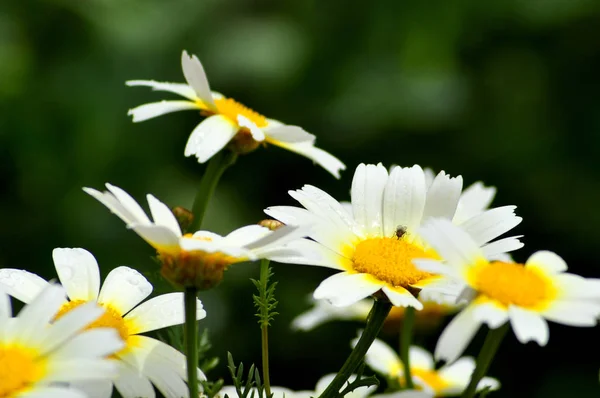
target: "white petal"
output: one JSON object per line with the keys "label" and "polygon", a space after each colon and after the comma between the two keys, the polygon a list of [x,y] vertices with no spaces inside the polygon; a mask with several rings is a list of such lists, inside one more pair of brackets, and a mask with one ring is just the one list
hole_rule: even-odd
{"label": "white petal", "polygon": [[39,386],[41,387],[34,388],[22,393],[18,394],[15,398],[89,398],[85,393],[74,388],[69,387],[49,386]]}
{"label": "white petal", "polygon": [[479,214],[488,209],[496,193],[496,187],[485,187],[482,182],[476,182],[464,190],[461,194],[453,220],[454,223],[459,224]]}
{"label": "white petal", "polygon": [[597,302],[589,301],[582,301],[571,300],[567,301],[558,301],[554,303],[547,309],[543,312],[543,316],[549,320],[562,324],[570,326],[589,327],[595,326],[597,322],[597,318],[600,314],[599,304]]}
{"label": "white petal", "polygon": [[345,272],[341,272],[326,279],[318,286],[313,295],[314,299],[327,299],[335,306],[341,307],[350,305],[369,296],[377,291],[381,289],[382,285],[374,281],[372,277],[366,274],[352,274]]}
{"label": "white petal", "polygon": [[509,314],[507,310],[498,304],[491,302],[487,301],[485,302],[478,302],[473,311],[473,317],[479,322],[487,324],[491,329],[495,329],[501,326],[507,322],[509,318]]}
{"label": "white petal", "polygon": [[1,287],[0,290],[0,329],[7,323],[8,319],[12,317],[12,308],[10,298],[4,291]]}
{"label": "white petal", "polygon": [[83,190],[84,191],[107,207],[110,211],[116,215],[123,221],[127,224],[135,223],[146,224],[150,224],[150,220],[144,214],[145,220],[137,220],[135,215],[130,212],[112,193],[108,192],[101,192],[97,190],[90,188],[84,187]]}
{"label": "white petal", "polygon": [[382,289],[394,306],[403,307],[412,307],[418,310],[422,310],[424,305],[407,290],[401,287],[397,287],[383,286],[383,289]]}
{"label": "white petal", "polygon": [[265,135],[262,129],[261,129],[253,122],[249,119],[242,115],[238,114],[236,121],[239,127],[248,129],[254,141],[261,142],[265,140]]}
{"label": "white petal", "polygon": [[550,251],[538,251],[531,255],[528,259],[526,263],[526,267],[534,267],[544,271],[550,274],[554,274],[566,271],[568,268],[566,263],[561,257],[554,253]]}
{"label": "white petal", "polygon": [[473,338],[481,325],[473,316],[473,305],[467,307],[462,311],[457,314],[447,326],[441,334],[438,340],[435,351],[435,355],[436,360],[443,360],[448,363],[452,363],[459,358]]}
{"label": "white petal", "polygon": [[111,398],[112,395],[113,385],[112,381],[106,380],[97,380],[93,381],[84,381],[70,382],[69,384],[72,388],[80,391],[84,393],[84,397],[93,398]]}
{"label": "white petal", "polygon": [[51,356],[48,360],[48,373],[45,374],[43,380],[46,382],[63,382],[87,380],[104,380],[113,378],[116,374],[116,366],[113,360],[101,359],[78,358],[69,360],[53,361]]}
{"label": "white petal", "polygon": [[164,226],[151,225],[135,224],[135,223],[128,226],[139,235],[143,239],[157,250],[169,252],[178,252],[180,244],[180,237],[176,235],[174,231]]}
{"label": "white petal", "polygon": [[388,178],[388,173],[386,168],[381,163],[377,165],[367,164],[360,164],[356,170],[352,181],[351,196],[354,220],[363,227],[367,234],[378,236],[383,235],[383,199],[384,191]]}
{"label": "white petal", "polygon": [[261,256],[277,262],[293,264],[299,264],[319,266],[340,270],[344,270],[351,269],[352,265],[351,261],[319,243],[312,240],[304,239],[300,239],[288,243],[282,247],[274,248],[261,252]]}
{"label": "white petal", "polygon": [[178,222],[176,218],[172,212],[167,206],[152,195],[148,194],[147,199],[150,209],[154,223],[158,226],[163,226],[167,228],[173,232],[177,236],[183,236]]}
{"label": "white petal", "polygon": [[182,53],[182,58],[181,60],[183,72],[186,80],[196,93],[197,97],[201,99],[212,111],[217,109],[213,99],[209,84],[203,67],[198,59],[194,54],[191,58],[185,50]]}
{"label": "white petal", "polygon": [[[278,220],[284,224],[291,225],[309,225],[319,221],[320,218],[306,209],[292,206],[272,206],[264,210],[265,213],[271,217]],[[351,218],[351,215],[347,216]]]}
{"label": "white petal", "polygon": [[596,302],[600,303],[597,299],[600,299],[600,280],[585,278],[578,275],[566,273],[560,273],[552,276],[553,281],[559,292],[561,299],[574,300],[596,299]]}
{"label": "white petal", "polygon": [[123,342],[116,331],[117,330],[106,328],[96,328],[77,334],[64,344],[60,345],[57,349],[52,352],[53,360],[66,360],[76,358],[86,358],[90,359],[106,357],[125,347]]}
{"label": "white petal", "polygon": [[31,302],[42,290],[48,286],[48,282],[39,276],[28,271],[8,268],[0,269],[0,288],[9,295],[12,296],[21,301],[27,303]]}
{"label": "white petal", "polygon": [[462,176],[455,177],[451,178],[442,171],[436,177],[427,192],[427,196],[425,206],[423,213],[423,220],[433,217],[441,217],[451,220],[454,216],[462,188]]}
{"label": "white petal", "polygon": [[286,225],[274,231],[270,231],[267,235],[245,245],[244,248],[255,251],[258,255],[259,250],[265,250],[276,246],[280,246],[292,241],[305,237],[309,229],[303,226],[290,226]]}
{"label": "white petal", "polygon": [[525,245],[518,239],[522,236],[514,236],[495,241],[483,246],[481,248],[486,258],[498,260],[498,261],[513,262],[510,256],[506,255],[506,252],[514,251],[520,249]]}
{"label": "white petal", "polygon": [[314,304],[313,308],[301,314],[292,320],[291,324],[291,328],[295,330],[308,331],[313,329],[331,320],[365,320],[372,306],[372,300],[362,300],[350,306],[344,307],[336,307],[332,305],[326,300],[313,300]]}
{"label": "white petal", "polygon": [[[126,192],[122,189],[116,186],[106,183],[106,186],[108,189],[122,206],[131,216],[126,219],[123,218],[124,221],[128,223],[151,224],[151,223],[145,212],[133,197]],[[115,213],[118,215],[120,213]]]}
{"label": "white petal", "polygon": [[[138,334],[170,326],[184,323],[185,319],[183,293],[174,293],[164,294],[153,298],[141,304],[128,313],[125,319],[130,334]],[[196,317],[197,321],[206,317],[206,313],[200,300],[196,300],[197,308]]]}
{"label": "white petal", "polygon": [[140,397],[149,398],[155,398],[156,395],[153,387],[149,379],[143,375],[136,369],[133,368],[125,362],[118,362],[118,375],[114,380],[115,386],[119,393],[124,398],[136,398]]}
{"label": "white petal", "polygon": [[280,125],[273,127],[266,129],[266,134],[269,138],[286,143],[294,143],[307,142],[314,143],[316,138],[314,135],[307,132],[299,126],[287,125]]}
{"label": "white petal", "polygon": [[416,346],[411,346],[409,350],[409,356],[410,364],[411,368],[423,369],[424,370],[434,370],[434,361],[432,355],[426,350],[420,347]]}
{"label": "white petal", "polygon": [[436,274],[441,275],[454,277],[456,274],[455,269],[447,265],[441,261],[439,261],[428,259],[415,259],[411,261],[418,269],[422,271]]}
{"label": "white petal", "polygon": [[473,239],[478,245],[482,245],[492,240],[510,230],[520,223],[523,219],[514,214],[515,206],[505,206],[486,211],[464,222],[461,226]]}
{"label": "white petal", "polygon": [[199,106],[194,102],[179,100],[164,100],[157,102],[144,104],[128,110],[128,115],[132,117],[132,122],[142,122],[166,114],[178,111],[199,109]]}
{"label": "white petal", "polygon": [[54,263],[60,282],[65,289],[70,300],[96,301],[100,286],[100,276],[98,264],[94,256],[87,250],[80,248],[55,248],[52,254]]}
{"label": "white petal", "polygon": [[193,88],[186,84],[177,83],[159,82],[154,81],[150,80],[131,80],[126,82],[126,86],[145,86],[153,88],[154,91],[165,91],[174,93],[180,95],[193,101],[195,101],[197,98],[196,94]]}
{"label": "white petal", "polygon": [[394,167],[391,172],[390,176],[385,187],[383,208],[384,236],[393,236],[397,228],[401,226],[412,232],[419,226],[423,215],[426,197],[426,189],[424,173],[420,166],[416,165],[409,168]]}
{"label": "white petal", "polygon": [[60,306],[66,301],[65,292],[63,288],[54,284],[48,284],[32,301],[21,310],[18,316],[15,320],[14,330],[15,336],[19,341],[26,345],[30,344],[34,345],[44,338],[44,334],[39,333],[40,330],[44,330],[57,312]]}
{"label": "white petal", "polygon": [[[368,366],[379,373],[386,376],[386,378],[393,378],[398,376],[403,369],[401,360],[394,350],[380,339],[375,339],[365,355],[365,361]],[[352,342],[352,348],[357,344],[358,339],[354,339]]]}
{"label": "white petal", "polygon": [[549,329],[546,321],[538,313],[524,309],[520,307],[511,305],[509,308],[509,314],[512,327],[518,340],[523,344],[532,341],[536,341],[540,346],[544,346],[547,344],[549,337]]}
{"label": "white petal", "polygon": [[462,357],[455,362],[439,369],[438,374],[449,386],[443,389],[443,395],[458,395],[466,388],[470,381],[471,376],[476,366],[475,360],[471,357]]}
{"label": "white petal", "polygon": [[309,158],[334,176],[339,179],[341,170],[345,170],[346,166],[339,159],[327,152],[314,146],[312,142],[305,142],[291,143],[280,141],[267,137],[267,142]]}
{"label": "white petal", "polygon": [[271,234],[271,230],[265,227],[258,225],[249,225],[237,229],[231,232],[224,237],[223,241],[230,245],[240,246],[244,246],[261,239]]}
{"label": "white petal", "polygon": [[184,152],[185,156],[196,156],[199,163],[204,163],[226,146],[229,141],[233,138],[239,129],[239,127],[229,119],[222,115],[214,115],[207,118],[194,128],[188,140]]}
{"label": "white petal", "polygon": [[499,389],[500,387],[500,383],[497,379],[489,377],[483,377],[477,386],[477,391],[481,391],[487,388],[490,391],[494,391]]}
{"label": "white petal", "polygon": [[108,305],[116,311],[122,316],[142,301],[151,294],[153,288],[149,281],[139,272],[131,268],[124,266],[120,266],[113,269],[106,277],[98,298],[98,303],[102,305]]}

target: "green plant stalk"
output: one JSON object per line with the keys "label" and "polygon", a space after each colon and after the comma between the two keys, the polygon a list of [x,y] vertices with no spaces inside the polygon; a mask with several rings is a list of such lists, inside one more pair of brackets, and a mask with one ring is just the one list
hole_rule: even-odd
{"label": "green plant stalk", "polygon": [[356,345],[344,364],[334,379],[318,398],[337,398],[341,388],[360,364],[369,348],[379,333],[392,307],[387,299],[383,300],[375,300],[375,302],[368,316],[365,328]]}
{"label": "green plant stalk", "polygon": [[197,342],[198,332],[196,316],[197,308],[197,288],[193,287],[186,287],[184,293],[185,330],[185,338],[188,382],[189,396],[192,397],[199,397],[199,390],[197,369],[198,363],[198,355]]}
{"label": "green plant stalk", "polygon": [[[269,358],[268,335],[268,326],[269,326],[267,314],[263,312],[263,320],[261,323],[261,336],[262,358],[263,382],[267,398],[271,396],[269,369]],[[266,295],[269,272],[269,265],[270,261],[266,259],[261,260],[260,275],[261,292],[260,290],[261,299],[264,303],[267,300]],[[266,310],[262,311],[266,313]]]}
{"label": "green plant stalk", "polygon": [[405,309],[402,328],[400,336],[400,357],[404,367],[405,383],[405,389],[414,389],[414,385],[410,368],[410,356],[409,352],[413,334],[413,329],[415,317],[415,311],[414,307],[406,307]]}
{"label": "green plant stalk", "polygon": [[201,228],[205,213],[209,202],[220,179],[225,170],[235,162],[237,154],[224,148],[211,158],[202,179],[192,207],[193,219],[189,229],[191,232],[195,232]]}
{"label": "green plant stalk", "polygon": [[492,361],[509,327],[509,322],[498,328],[489,330],[481,350],[477,358],[477,364],[472,376],[469,384],[461,396],[463,398],[474,398],[480,380],[485,376]]}

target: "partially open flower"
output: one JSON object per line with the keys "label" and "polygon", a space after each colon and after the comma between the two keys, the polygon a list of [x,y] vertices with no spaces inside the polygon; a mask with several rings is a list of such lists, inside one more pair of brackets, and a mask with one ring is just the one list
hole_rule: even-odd
{"label": "partially open flower", "polygon": [[224,271],[233,263],[252,261],[263,258],[274,258],[285,259],[298,253],[286,247],[287,243],[306,235],[303,228],[287,226],[274,231],[258,225],[251,225],[240,228],[224,236],[208,231],[198,231],[192,234],[183,234],[175,217],[167,206],[151,195],[146,195],[154,221],[150,220],[144,211],[132,197],[122,189],[106,183],[108,191],[102,192],[89,188],[83,188],[86,192],[101,202],[120,218],[141,237],[156,249],[162,265],[161,274],[171,283],[178,288],[193,287],[200,289],[208,289],[214,287],[222,280]]}

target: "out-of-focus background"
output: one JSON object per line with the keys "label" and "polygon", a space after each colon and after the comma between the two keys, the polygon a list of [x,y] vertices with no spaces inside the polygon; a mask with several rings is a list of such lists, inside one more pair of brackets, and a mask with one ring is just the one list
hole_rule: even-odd
{"label": "out-of-focus background", "polygon": [[[48,278],[55,276],[50,254],[54,247],[83,247],[95,254],[105,273],[123,263],[138,268],[156,282],[156,293],[170,290],[157,278],[152,249],[100,204],[80,191],[82,186],[101,188],[106,181],[122,187],[143,203],[149,191],[171,206],[190,206],[205,167],[182,155],[188,135],[201,119],[195,111],[179,112],[134,125],[126,114],[133,106],[176,96],[124,85],[128,78],[183,82],[179,59],[183,49],[200,56],[213,88],[268,116],[301,126],[318,136],[317,145],[341,158],[349,167],[339,181],[301,157],[272,146],[242,157],[225,175],[209,208],[206,228],[222,233],[264,218],[263,207],[293,203],[286,191],[312,183],[342,200],[347,200],[353,171],[359,162],[426,166],[464,176],[465,186],[479,179],[499,189],[494,205],[516,204],[525,221],[515,231],[524,235],[526,247],[514,256],[521,261],[537,249],[553,249],[566,259],[572,271],[587,276],[600,276],[597,252],[600,220],[600,78],[600,4],[597,0],[379,1],[352,4],[342,1],[207,0],[147,1],[70,0],[0,1],[0,182],[4,191],[0,199],[1,238],[0,267],[22,267]],[[495,397],[598,397],[600,359],[599,328],[578,329],[552,324],[549,346],[520,345],[510,333],[489,372],[504,384]],[[309,307],[307,298],[329,271],[312,267],[275,264],[280,313],[271,330],[272,382],[295,389],[311,389],[321,375],[338,370],[361,323],[330,323],[308,333],[290,331],[290,319]],[[247,278],[258,276],[258,264],[233,265],[220,287],[201,294],[208,316],[201,324],[209,328],[213,343],[212,355],[221,357],[221,363],[208,377],[229,379],[225,366],[227,349],[246,364],[260,363],[260,339],[251,298],[254,289]],[[420,340],[432,350],[439,329]],[[482,343],[481,333],[467,351],[475,355]],[[392,343],[398,341],[393,332],[385,338]]]}

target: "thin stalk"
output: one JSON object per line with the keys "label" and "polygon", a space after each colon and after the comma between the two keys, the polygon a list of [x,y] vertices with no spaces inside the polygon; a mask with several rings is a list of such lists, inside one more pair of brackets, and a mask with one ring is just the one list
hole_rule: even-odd
{"label": "thin stalk", "polygon": [[185,329],[186,356],[187,364],[187,371],[189,394],[190,397],[199,397],[199,389],[197,373],[198,358],[197,339],[198,333],[196,316],[197,308],[197,288],[193,287],[186,287],[184,294]]}
{"label": "thin stalk", "polygon": [[225,170],[235,162],[237,154],[224,148],[211,158],[202,179],[197,193],[194,202],[192,210],[194,217],[190,226],[190,231],[194,232],[200,229],[208,204],[221,177]]}
{"label": "thin stalk", "polygon": [[481,380],[487,373],[489,367],[509,327],[509,322],[498,328],[489,330],[481,350],[477,358],[477,365],[471,377],[470,383],[461,396],[463,398],[474,398],[478,385]]}
{"label": "thin stalk", "polygon": [[415,309],[412,307],[406,307],[405,309],[402,328],[400,336],[400,357],[404,367],[405,383],[405,389],[414,389],[414,385],[410,368],[410,356],[409,352],[413,334],[413,329],[415,317]]}
{"label": "thin stalk", "polygon": [[391,309],[392,305],[386,300],[376,300],[368,316],[365,328],[356,345],[344,364],[334,379],[318,398],[333,398],[338,396],[339,392],[342,387],[359,365],[363,359],[367,351],[379,333]]}
{"label": "thin stalk", "polygon": [[[269,369],[269,357],[268,334],[268,325],[269,327],[268,317],[261,322],[261,336],[262,358],[263,382],[267,398],[271,396]],[[261,292],[261,298],[265,303],[267,300],[266,294],[269,275],[269,260],[264,259],[261,261],[260,272],[260,283],[262,287]]]}

